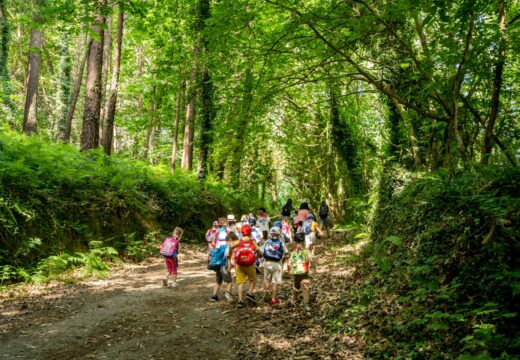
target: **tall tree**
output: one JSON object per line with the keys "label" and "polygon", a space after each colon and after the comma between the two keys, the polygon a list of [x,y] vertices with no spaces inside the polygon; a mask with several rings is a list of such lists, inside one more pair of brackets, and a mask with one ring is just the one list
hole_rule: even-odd
{"label": "tall tree", "polygon": [[72,122],[80,92],[82,82],[87,58],[89,53],[89,50],[92,40],[87,38],[86,41],[82,36],[78,36],[78,41],[73,74],[73,82],[72,91],[64,123],[58,126],[58,139],[64,142],[69,142],[72,128]]}
{"label": "tall tree", "polygon": [[181,163],[181,167],[186,170],[192,170],[193,164],[193,144],[195,124],[195,117],[197,93],[197,86],[198,50],[197,46],[195,44],[193,52],[193,60],[190,78],[187,88],[188,92],[188,96],[186,110],[183,144],[183,154]]}
{"label": "tall tree", "polygon": [[113,21],[112,16],[107,16],[106,21],[106,30],[104,31],[103,54],[103,58],[101,76],[101,84],[102,88],[101,93],[101,99],[100,122],[100,142],[104,144],[103,138],[105,129],[106,107],[108,102],[107,99],[107,94],[109,87],[108,75],[110,70],[112,58],[112,25]]}
{"label": "tall tree", "polygon": [[499,44],[495,66],[493,82],[493,88],[488,120],[485,133],[483,151],[481,162],[484,164],[488,164],[492,149],[494,128],[500,107],[500,95],[502,87],[502,81],[506,50],[506,29],[507,25],[506,20],[506,15],[505,0],[498,0],[498,14],[499,36]]}
{"label": "tall tree", "polygon": [[116,40],[115,57],[112,71],[112,75],[110,91],[105,112],[106,116],[104,136],[104,149],[106,154],[110,156],[112,148],[115,122],[114,121],[119,85],[119,81],[121,62],[124,21],[125,17],[123,9],[120,7],[118,15],[116,35]]}
{"label": "tall tree", "polygon": [[176,165],[177,152],[178,144],[178,135],[179,125],[181,114],[181,110],[183,106],[183,101],[185,97],[186,83],[183,79],[179,84],[179,88],[177,93],[176,106],[175,121],[174,123],[173,134],[172,155],[170,163],[170,170],[171,174],[174,174]]}
{"label": "tall tree", "polygon": [[6,17],[6,13],[5,0],[0,0],[0,27],[1,31],[0,46],[0,80],[2,83],[2,94],[3,102],[11,108],[13,108],[13,103],[10,98],[11,91],[9,75],[8,68],[8,64],[9,44],[10,32],[9,23]]}
{"label": "tall tree", "polygon": [[147,134],[145,140],[145,147],[143,153],[143,159],[147,159],[149,155],[153,150],[153,146],[155,135],[155,120],[156,96],[156,92],[157,86],[153,84],[150,101],[149,120],[147,128]]}
{"label": "tall tree", "polygon": [[81,137],[81,150],[87,150],[99,147],[99,125],[101,101],[101,92],[102,86],[101,81],[101,77],[103,50],[104,32],[103,28],[107,19],[102,14],[103,8],[106,4],[106,0],[100,0],[98,10],[92,31],[97,37],[91,41],[88,65],[85,104]]}
{"label": "tall tree", "polygon": [[246,142],[245,137],[250,115],[252,101],[253,99],[253,86],[254,79],[252,69],[252,62],[250,62],[247,67],[243,76],[242,93],[242,99],[237,121],[236,132],[233,137],[233,142],[231,154],[231,184],[233,188],[237,189],[240,187],[241,165],[243,157],[243,152]]}
{"label": "tall tree", "polygon": [[213,96],[213,85],[210,73],[208,59],[208,41],[204,30],[206,22],[211,16],[209,0],[199,0],[199,11],[198,28],[201,45],[203,63],[201,64],[202,74],[200,83],[201,105],[201,132],[199,158],[197,176],[199,181],[203,180],[207,177],[209,152],[212,142],[212,130],[214,117]]}
{"label": "tall tree", "polygon": [[71,57],[68,49],[69,45],[68,34],[64,33],[61,36],[59,44],[60,45],[59,76],[58,107],[58,136],[64,132],[66,126],[67,114],[70,101],[71,89]]}
{"label": "tall tree", "polygon": [[36,0],[34,3],[33,9],[29,47],[28,74],[23,123],[23,131],[29,135],[37,131],[37,107],[38,87],[40,78],[41,56],[43,40],[43,25],[45,20],[43,14],[43,8],[46,4],[46,0]]}

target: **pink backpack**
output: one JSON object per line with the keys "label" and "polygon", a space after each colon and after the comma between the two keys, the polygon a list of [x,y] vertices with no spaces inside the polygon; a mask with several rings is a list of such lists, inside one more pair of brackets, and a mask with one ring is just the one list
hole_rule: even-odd
{"label": "pink backpack", "polygon": [[162,245],[160,250],[160,254],[166,257],[177,257],[178,251],[178,245],[179,241],[178,240],[171,237],[167,237],[164,241]]}

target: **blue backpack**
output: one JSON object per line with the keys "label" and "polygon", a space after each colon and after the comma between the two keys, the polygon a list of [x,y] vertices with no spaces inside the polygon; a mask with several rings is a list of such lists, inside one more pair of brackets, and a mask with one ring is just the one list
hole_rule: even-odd
{"label": "blue backpack", "polygon": [[209,254],[210,260],[209,258],[208,270],[218,270],[223,266],[227,266],[227,260],[225,256],[225,252],[228,247],[229,246],[221,246],[221,247],[210,250]]}
{"label": "blue backpack", "polygon": [[262,234],[260,230],[257,228],[255,227],[252,229],[251,238],[256,241],[255,242],[259,245],[261,244]]}
{"label": "blue backpack", "polygon": [[270,239],[265,243],[264,250],[264,258],[267,260],[275,261],[279,261],[283,258],[284,252],[284,250],[282,242],[278,239]]}
{"label": "blue backpack", "polygon": [[311,228],[312,222],[311,220],[307,220],[303,223],[302,228],[302,232],[306,235],[307,235],[311,233]]}

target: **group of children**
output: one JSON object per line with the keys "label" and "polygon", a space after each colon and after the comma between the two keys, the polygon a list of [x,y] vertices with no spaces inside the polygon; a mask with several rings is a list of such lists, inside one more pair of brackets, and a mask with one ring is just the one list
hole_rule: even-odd
{"label": "group of children", "polygon": [[[324,234],[304,201],[293,219],[285,214],[286,206],[282,210],[281,220],[274,222],[272,227],[268,227],[271,220],[265,209],[261,209],[255,218],[254,214],[243,215],[238,222],[233,214],[214,222],[212,228],[205,233],[208,249],[208,269],[215,271],[215,283],[210,301],[218,301],[221,287],[224,291],[224,296],[230,304],[235,301],[231,293],[234,271],[238,294],[237,307],[244,308],[244,288],[247,282],[245,298],[248,302],[257,303],[254,293],[257,275],[263,266],[263,275],[264,301],[274,306],[280,304],[279,287],[283,282],[284,271],[288,271],[293,277],[292,300],[297,303],[301,296],[303,305],[308,307],[310,299],[310,284],[309,269],[316,269],[314,263],[314,248],[317,236]],[[179,244],[183,229],[175,228],[172,237],[165,240],[161,249],[161,253],[165,259],[168,275],[163,281],[164,286],[176,286]],[[167,247],[175,243],[176,253],[172,254],[162,249]],[[172,283],[167,283],[170,276],[174,277]]]}

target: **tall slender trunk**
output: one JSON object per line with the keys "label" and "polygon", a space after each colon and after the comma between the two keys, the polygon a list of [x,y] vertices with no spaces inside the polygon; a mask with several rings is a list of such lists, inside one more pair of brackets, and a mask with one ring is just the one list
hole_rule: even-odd
{"label": "tall slender trunk", "polygon": [[10,81],[7,62],[8,60],[9,40],[10,36],[9,22],[7,20],[6,15],[5,0],[0,0],[0,25],[1,29],[0,48],[0,80],[2,83],[2,93],[3,101],[9,108],[14,109],[14,105],[10,98],[11,92]]}
{"label": "tall slender trunk", "polygon": [[489,118],[486,128],[484,140],[483,152],[481,162],[483,164],[488,164],[492,149],[494,127],[498,116],[500,104],[500,95],[502,84],[502,78],[505,61],[506,43],[506,13],[504,0],[499,0],[499,14],[498,18],[499,22],[500,39],[497,60],[495,66],[495,71],[493,85],[493,90],[490,107]]}
{"label": "tall slender trunk", "polygon": [[106,155],[111,155],[113,139],[114,131],[114,121],[119,84],[119,80],[122,49],[122,44],[124,24],[124,13],[122,9],[120,9],[118,14],[116,38],[115,60],[112,71],[112,77],[111,82],[110,95],[107,101],[107,105],[105,113],[106,114],[104,144],[104,148]]}
{"label": "tall slender trunk", "polygon": [[[99,147],[99,124],[101,100],[101,77],[103,50],[104,32],[103,27],[106,20],[102,15],[97,15],[95,24],[91,30],[97,34],[97,40],[95,39],[91,42],[90,49],[86,88],[85,107],[83,117],[83,123],[81,135],[81,150],[87,150]],[[100,7],[104,6],[106,0],[99,0]]]}
{"label": "tall slender trunk", "polygon": [[407,130],[410,143],[411,147],[412,155],[414,159],[414,166],[416,169],[421,167],[423,164],[422,158],[420,152],[420,148],[418,140],[415,131],[411,122],[407,111],[402,104],[399,103],[393,99],[392,100],[402,118],[404,124]]}
{"label": "tall slender trunk", "polygon": [[240,182],[242,154],[244,148],[246,131],[249,120],[250,109],[253,97],[253,77],[251,63],[246,70],[244,78],[243,96],[241,109],[239,113],[239,117],[235,135],[234,138],[234,145],[232,146],[231,173],[231,184],[234,189],[238,189],[240,186]]}
{"label": "tall slender trunk", "polygon": [[58,134],[62,134],[66,127],[67,113],[70,100],[71,90],[71,59],[69,51],[68,52],[69,42],[68,35],[64,33],[60,40],[60,52],[59,71],[60,81],[58,95],[59,106],[58,113]]}
{"label": "tall slender trunk", "polygon": [[145,148],[143,154],[143,158],[147,160],[149,153],[153,151],[154,129],[155,125],[154,121],[155,113],[155,104],[156,86],[154,85],[152,89],[151,98],[150,111],[149,116],[149,120],[146,139],[145,142]]}
{"label": "tall slender trunk", "polygon": [[101,98],[100,121],[100,143],[104,144],[103,138],[105,129],[106,111],[107,103],[108,105],[107,94],[110,87],[108,79],[109,71],[112,65],[112,50],[111,52],[112,44],[112,16],[108,16],[106,19],[107,28],[104,32],[103,57],[102,69],[101,74]]}
{"label": "tall slender trunk", "polygon": [[87,39],[85,43],[84,48],[83,55],[81,55],[81,44],[83,40],[80,37],[78,40],[78,50],[76,54],[75,68],[73,82],[73,88],[65,120],[65,125],[62,132],[61,127],[59,130],[58,139],[64,142],[68,143],[70,140],[72,125],[72,121],[75,111],[81,87],[87,57],[89,53],[90,44],[92,40]]}
{"label": "tall slender trunk", "polygon": [[212,140],[212,125],[214,116],[213,99],[213,90],[212,81],[207,67],[203,72],[201,88],[201,100],[202,104],[201,109],[201,132],[199,161],[198,168],[198,172],[197,176],[199,181],[203,180],[207,177],[208,168],[207,164],[209,155],[209,151]]}
{"label": "tall slender trunk", "polygon": [[198,17],[199,23],[200,39],[202,54],[202,74],[200,86],[201,98],[201,131],[199,153],[199,160],[197,174],[198,180],[202,181],[206,178],[208,171],[208,164],[209,153],[212,141],[212,125],[214,116],[213,97],[213,86],[209,69],[208,56],[208,42],[204,32],[206,20],[211,17],[210,0],[199,0],[199,12]]}
{"label": "tall slender trunk", "polygon": [[176,105],[175,124],[174,122],[173,136],[172,155],[170,163],[170,170],[171,174],[174,174],[175,170],[177,154],[178,142],[178,135],[179,125],[181,114],[181,110],[183,106],[183,100],[185,96],[186,83],[183,79],[180,83],[179,88],[177,94]]}
{"label": "tall slender trunk", "polygon": [[194,136],[195,114],[196,97],[197,95],[196,86],[198,59],[198,49],[195,45],[194,50],[194,56],[190,80],[188,84],[188,99],[185,122],[183,144],[183,154],[181,163],[181,167],[186,170],[192,170],[193,164],[193,142]]}
{"label": "tall slender trunk", "polygon": [[23,131],[28,135],[29,135],[37,131],[37,100],[41,61],[41,55],[43,40],[43,30],[41,26],[42,21],[35,19],[40,16],[37,13],[39,9],[36,9],[33,18],[34,24],[31,30],[29,48],[29,56],[28,75],[26,97],[23,122]]}
{"label": "tall slender trunk", "polygon": [[[143,77],[144,67],[144,59],[143,50],[140,45],[137,49],[137,55],[138,63],[137,74],[136,74],[138,83],[141,83]],[[137,114],[138,118],[141,118],[143,111],[143,102],[142,91],[139,91],[137,97]],[[140,150],[140,143],[138,133],[136,133],[134,137],[134,148],[133,153],[134,157],[138,157]]]}

